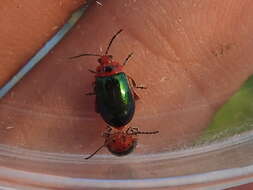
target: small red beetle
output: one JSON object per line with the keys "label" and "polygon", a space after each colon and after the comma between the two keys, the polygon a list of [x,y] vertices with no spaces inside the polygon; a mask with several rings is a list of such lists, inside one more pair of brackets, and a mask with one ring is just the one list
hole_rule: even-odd
{"label": "small red beetle", "polygon": [[[155,134],[159,133],[159,131],[145,132],[141,131],[140,132],[138,128],[134,128],[130,127],[128,128],[125,126],[119,129],[114,129],[109,126],[107,126],[107,131],[103,133],[103,137],[105,138],[105,143],[89,156],[84,159],[89,159],[92,157],[100,150],[104,147],[108,147],[107,148],[113,155],[120,156],[124,156],[132,152],[135,148],[137,144],[138,137],[136,137],[140,134]],[[112,131],[115,130],[114,132]]]}

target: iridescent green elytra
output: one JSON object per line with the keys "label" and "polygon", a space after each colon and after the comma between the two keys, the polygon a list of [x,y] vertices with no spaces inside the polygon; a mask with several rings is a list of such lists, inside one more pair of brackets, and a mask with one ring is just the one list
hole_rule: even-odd
{"label": "iridescent green elytra", "polygon": [[100,113],[105,122],[114,127],[120,127],[124,126],[129,122],[130,122],[133,117],[135,110],[135,103],[133,94],[129,85],[128,79],[124,72],[108,76],[100,77],[96,77],[95,91],[96,95],[96,112]]}

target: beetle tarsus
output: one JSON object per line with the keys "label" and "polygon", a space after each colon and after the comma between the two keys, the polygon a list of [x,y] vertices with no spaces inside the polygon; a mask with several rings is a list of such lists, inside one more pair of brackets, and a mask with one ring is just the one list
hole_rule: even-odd
{"label": "beetle tarsus", "polygon": [[145,86],[139,85],[141,86],[135,86],[135,88],[142,89],[147,89],[147,87]]}
{"label": "beetle tarsus", "polygon": [[131,82],[133,87],[136,88],[143,89],[147,89],[147,87],[142,85],[137,85],[135,81],[132,77],[128,75],[128,78]]}

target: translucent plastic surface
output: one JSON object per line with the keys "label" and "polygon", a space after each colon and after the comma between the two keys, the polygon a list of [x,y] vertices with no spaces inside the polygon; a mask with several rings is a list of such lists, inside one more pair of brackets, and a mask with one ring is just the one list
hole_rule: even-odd
{"label": "translucent plastic surface", "polygon": [[[91,110],[87,116],[77,112],[72,113],[62,105],[47,108],[42,105],[31,104],[20,101],[19,96],[15,96],[16,89],[1,102],[0,109],[2,118],[1,123],[2,130],[0,152],[0,180],[3,187],[13,187],[21,189],[50,189],[54,188],[71,189],[104,189],[108,188],[115,189],[136,189],[141,188],[145,189],[170,188],[203,188],[216,187],[223,188],[251,182],[253,173],[252,159],[253,155],[251,148],[253,144],[253,135],[252,131],[214,142],[210,141],[193,146],[202,132],[185,134],[178,130],[179,137],[171,135],[170,128],[166,129],[164,124],[156,128],[160,130],[160,134],[140,137],[136,152],[126,157],[116,157],[103,150],[89,160],[83,159],[104,142],[100,135],[104,128],[96,126],[91,127],[87,124],[100,123],[100,117]],[[140,123],[149,122],[157,126],[161,122],[157,118],[164,119],[174,113],[170,112],[146,117],[137,116],[133,122],[139,121]],[[47,103],[48,99],[41,98],[42,103]],[[33,97],[30,102],[39,100]],[[15,99],[19,99],[20,103],[16,103]],[[22,96],[24,100],[30,98]],[[22,90],[18,93],[22,95]]]}
{"label": "translucent plastic surface", "polygon": [[184,189],[184,187],[191,188],[217,187],[222,188],[252,181],[253,168],[252,163],[253,153],[250,151],[253,144],[252,138],[253,134],[250,133],[246,135],[234,137],[224,142],[214,144],[202,147],[174,152],[166,153],[143,155],[131,155],[126,158],[116,158],[112,156],[100,156],[91,160],[85,161],[82,155],[72,154],[60,154],[35,151],[1,145],[0,155],[1,159],[0,161],[1,167],[0,173],[1,185],[5,184],[9,187],[17,187],[21,189],[31,187],[31,189],[50,188],[76,189],[83,188],[92,189],[90,188],[103,189],[110,188],[121,189],[154,188],[169,187],[171,188],[176,187]]}

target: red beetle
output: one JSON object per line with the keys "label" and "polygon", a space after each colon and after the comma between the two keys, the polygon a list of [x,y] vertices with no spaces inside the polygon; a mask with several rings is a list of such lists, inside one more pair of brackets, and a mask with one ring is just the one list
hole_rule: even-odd
{"label": "red beetle", "polygon": [[124,156],[132,152],[135,148],[137,144],[138,136],[140,134],[155,134],[159,133],[159,131],[145,132],[141,131],[140,132],[138,128],[132,128],[130,127],[128,128],[125,126],[119,129],[114,129],[108,126],[106,127],[108,127],[106,132],[104,132],[103,136],[105,139],[105,143],[89,156],[84,159],[89,159],[92,157],[100,150],[104,147],[108,147],[107,148],[113,155],[120,156]]}

